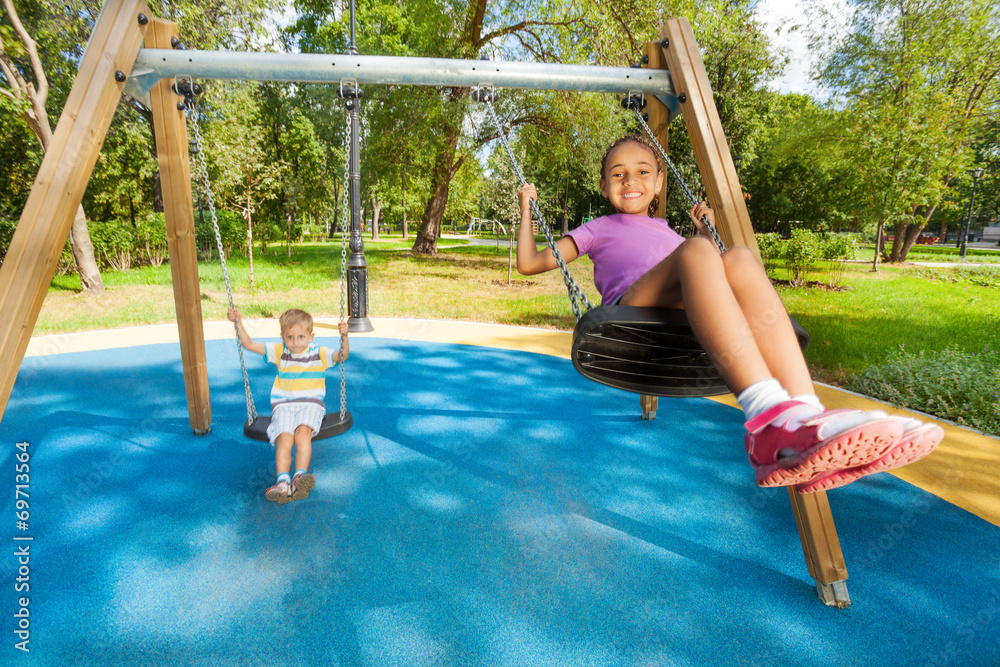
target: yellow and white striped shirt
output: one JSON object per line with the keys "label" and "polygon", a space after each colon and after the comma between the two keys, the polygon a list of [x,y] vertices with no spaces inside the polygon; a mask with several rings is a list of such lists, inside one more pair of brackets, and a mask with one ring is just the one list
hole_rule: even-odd
{"label": "yellow and white striped shirt", "polygon": [[266,344],[265,357],[268,362],[277,365],[278,371],[270,395],[272,408],[279,404],[292,402],[313,403],[325,407],[325,371],[336,365],[332,357],[337,350],[312,344],[302,353],[294,354],[281,343]]}

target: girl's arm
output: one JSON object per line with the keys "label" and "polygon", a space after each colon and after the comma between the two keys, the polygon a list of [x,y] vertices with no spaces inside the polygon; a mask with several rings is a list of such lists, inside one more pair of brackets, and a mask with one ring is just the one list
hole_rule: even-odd
{"label": "girl's arm", "polygon": [[335,362],[341,362],[347,359],[349,355],[348,325],[348,321],[341,321],[338,326],[340,334],[342,346],[340,350],[334,353],[333,358]]}
{"label": "girl's arm", "polygon": [[245,330],[240,312],[235,308],[229,308],[227,315],[228,319],[236,323],[240,343],[247,350],[260,354],[265,354],[266,350],[265,344],[254,341]]}
{"label": "girl's arm", "polygon": [[690,215],[700,235],[712,241],[713,246],[717,246],[709,228],[703,223],[701,219],[703,215],[707,217],[711,225],[715,227],[715,220],[714,211],[708,206],[707,202],[703,201],[695,205],[690,211]]}
{"label": "girl's arm", "polygon": [[[523,275],[533,275],[554,269],[559,267],[549,247],[539,252],[536,245],[531,223],[532,217],[531,199],[537,200],[537,194],[534,184],[527,183],[519,190],[519,197],[521,213],[521,222],[517,240],[517,271]],[[563,237],[555,243],[564,261],[570,262],[577,258],[579,253],[575,243],[570,237]]]}

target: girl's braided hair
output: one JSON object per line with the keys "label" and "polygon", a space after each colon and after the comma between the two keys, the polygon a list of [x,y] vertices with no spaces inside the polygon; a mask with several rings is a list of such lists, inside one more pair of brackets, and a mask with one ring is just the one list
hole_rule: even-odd
{"label": "girl's braided hair", "polygon": [[[648,149],[652,155],[657,168],[657,174],[662,173],[663,169],[658,153],[650,141],[643,136],[634,134],[626,134],[621,137],[612,143],[605,152],[601,160],[601,178],[605,178],[606,163],[609,156],[614,150],[623,144],[629,142],[633,142],[641,145]],[[655,217],[660,202],[659,193],[655,193],[653,198],[648,207],[647,214],[650,217]]]}

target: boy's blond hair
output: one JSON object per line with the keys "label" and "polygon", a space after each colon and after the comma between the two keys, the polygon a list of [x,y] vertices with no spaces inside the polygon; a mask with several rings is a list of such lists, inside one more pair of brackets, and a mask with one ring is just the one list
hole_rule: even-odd
{"label": "boy's blond hair", "polygon": [[313,331],[313,318],[309,313],[303,310],[293,308],[285,311],[280,315],[279,322],[282,334],[289,328],[296,325],[302,326],[307,329],[310,333]]}

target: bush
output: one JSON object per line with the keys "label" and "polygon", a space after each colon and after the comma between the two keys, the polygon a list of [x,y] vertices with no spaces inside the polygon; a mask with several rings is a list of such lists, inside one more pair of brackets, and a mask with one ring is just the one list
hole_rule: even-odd
{"label": "bush", "polygon": [[[216,216],[224,251],[227,257],[231,256],[234,248],[243,250],[246,245],[246,223],[240,214],[228,210],[216,209]],[[210,213],[206,206],[201,217],[197,211],[194,211],[197,243],[202,256],[212,259],[217,253],[217,243]]]}
{"label": "bush", "polygon": [[950,348],[929,355],[924,353],[910,354],[902,347],[891,355],[886,364],[868,369],[847,379],[847,388],[889,402],[899,407],[907,407],[1000,436],[1000,402],[996,401],[1000,393],[1000,353],[988,349],[981,353],[969,353]]}
{"label": "bush", "polygon": [[993,288],[1000,287],[1000,270],[988,266],[974,267],[956,266],[955,268],[947,267],[920,267],[907,269],[903,274],[931,281],[938,281],[956,284],[976,285],[982,287]]}
{"label": "bush", "polygon": [[821,257],[822,237],[809,229],[792,229],[790,240],[785,244],[785,253],[786,265],[790,273],[791,284],[795,286],[804,286],[815,261]]}
{"label": "bush", "polygon": [[855,234],[829,234],[823,240],[821,250],[822,258],[832,263],[831,272],[831,285],[837,286],[842,280],[846,267],[846,261],[855,259],[860,251],[861,245],[859,235]]}
{"label": "bush", "polygon": [[102,270],[110,268],[116,271],[126,270],[132,267],[135,244],[133,229],[129,223],[118,220],[105,221],[89,220],[88,225],[89,234],[94,250],[94,255]]}
{"label": "bush", "polygon": [[0,265],[2,265],[2,261],[8,250],[10,243],[19,220],[13,218],[0,215]]}
{"label": "bush", "polygon": [[137,246],[136,251],[142,262],[158,268],[167,258],[168,254],[164,215],[161,211],[161,213],[149,213],[139,219],[139,225],[136,229],[133,237]]}
{"label": "bush", "polygon": [[755,234],[759,252],[765,269],[768,273],[774,269],[774,261],[780,256],[782,240],[780,235],[774,231],[769,233],[761,233]]}

